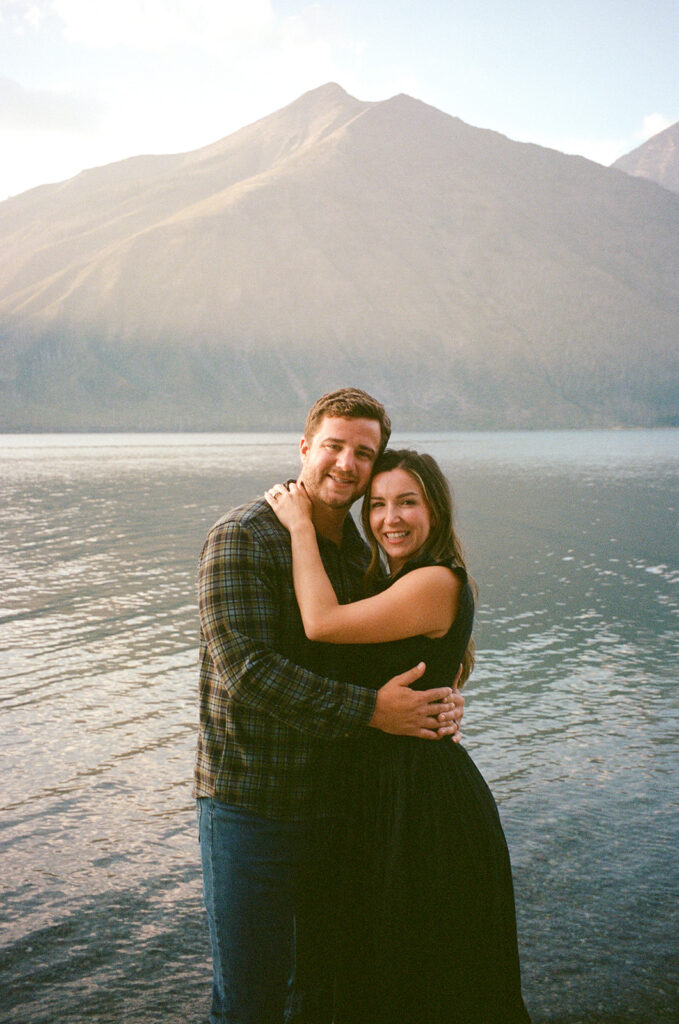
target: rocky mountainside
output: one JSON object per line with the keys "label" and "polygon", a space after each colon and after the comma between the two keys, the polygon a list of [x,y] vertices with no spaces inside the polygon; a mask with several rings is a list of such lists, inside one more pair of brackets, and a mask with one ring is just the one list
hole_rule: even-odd
{"label": "rocky mountainside", "polygon": [[633,175],[648,179],[675,193],[679,193],[679,121],[677,123],[657,134],[640,146],[616,161],[612,166]]}
{"label": "rocky mountainside", "polygon": [[85,172],[64,183],[37,188],[0,204],[0,331],[3,352],[0,394],[0,429],[298,429],[308,403],[325,390],[349,383],[369,389],[388,403],[397,427],[437,429],[679,423],[679,197],[641,178],[476,128],[402,94],[380,103],[361,103],[333,84],[210,146],[188,154],[140,157]]}

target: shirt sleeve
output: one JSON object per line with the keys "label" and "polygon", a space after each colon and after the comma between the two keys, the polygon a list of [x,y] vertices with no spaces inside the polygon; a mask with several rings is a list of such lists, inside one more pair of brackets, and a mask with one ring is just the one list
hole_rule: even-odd
{"label": "shirt sleeve", "polygon": [[280,596],[270,554],[239,521],[227,521],[210,531],[199,562],[198,599],[202,637],[227,698],[275,718],[296,730],[332,738],[348,736],[360,731],[368,724],[375,707],[376,694],[373,689],[339,682],[316,674],[296,664],[277,652],[273,647]]}

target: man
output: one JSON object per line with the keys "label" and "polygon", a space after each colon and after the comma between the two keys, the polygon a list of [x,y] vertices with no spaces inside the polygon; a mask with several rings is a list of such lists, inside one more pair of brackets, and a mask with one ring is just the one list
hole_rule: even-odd
{"label": "man", "polygon": [[[420,665],[377,690],[342,683],[336,646],[311,643],[305,636],[293,589],[289,534],[262,499],[228,512],[210,531],[201,556],[199,573],[200,647],[200,724],[195,778],[204,885],[213,956],[212,1024],[292,1024],[330,1024],[332,1013],[333,850],[339,825],[322,765],[327,744],[360,735],[368,727],[430,740],[453,734],[462,715],[462,698],[447,687],[419,692],[408,688],[425,670]],[[388,443],[391,423],[382,405],[364,392],[348,388],[325,395],[310,409],[300,447],[302,467],[299,479],[310,497],[323,563],[342,603],[360,598],[367,551],[348,512],[353,502],[365,492],[376,457]]]}

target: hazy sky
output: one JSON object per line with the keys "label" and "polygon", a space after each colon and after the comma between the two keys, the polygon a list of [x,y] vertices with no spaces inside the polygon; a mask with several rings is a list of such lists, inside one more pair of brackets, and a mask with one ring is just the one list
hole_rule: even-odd
{"label": "hazy sky", "polygon": [[0,199],[43,183],[62,180],[84,169],[141,153],[183,152],[210,143],[294,100],[308,90],[333,80],[361,100],[381,100],[403,91],[479,127],[494,129],[516,140],[535,142],[607,164],[679,118],[679,0],[491,0],[334,0],[313,4],[290,0],[0,0]]}

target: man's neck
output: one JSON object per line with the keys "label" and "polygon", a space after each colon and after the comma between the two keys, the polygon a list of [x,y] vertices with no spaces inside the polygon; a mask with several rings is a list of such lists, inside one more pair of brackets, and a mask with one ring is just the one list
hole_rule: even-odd
{"label": "man's neck", "polygon": [[325,505],[316,504],[312,500],[312,521],[317,532],[340,547],[342,543],[344,525],[349,509],[332,509]]}

